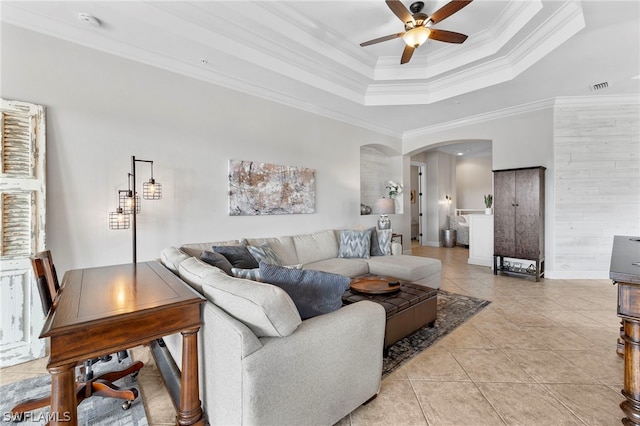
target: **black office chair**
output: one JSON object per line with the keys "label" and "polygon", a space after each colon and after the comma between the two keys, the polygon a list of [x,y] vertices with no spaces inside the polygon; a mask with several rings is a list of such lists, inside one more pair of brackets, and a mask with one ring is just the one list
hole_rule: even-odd
{"label": "black office chair", "polygon": [[[137,375],[140,369],[145,365],[139,360],[127,368],[119,371],[111,371],[94,377],[92,365],[99,361],[107,361],[111,359],[110,354],[99,358],[83,361],[82,375],[76,383],[76,390],[77,404],[94,395],[121,399],[125,399],[121,407],[126,410],[131,406],[131,402],[138,396],[137,388],[122,389],[111,383],[130,374]],[[60,290],[56,272],[54,267],[50,250],[37,253],[31,259],[34,274],[44,313],[46,317],[50,310],[55,310],[57,303],[57,295]],[[11,411],[12,416],[23,416],[27,412],[50,405],[50,395],[43,398],[28,400],[18,404]],[[122,351],[117,354],[119,362],[128,357],[127,351]]]}

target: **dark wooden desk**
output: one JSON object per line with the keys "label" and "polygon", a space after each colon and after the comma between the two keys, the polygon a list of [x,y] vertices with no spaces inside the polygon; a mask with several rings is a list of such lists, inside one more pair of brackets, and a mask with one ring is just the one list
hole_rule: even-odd
{"label": "dark wooden desk", "polygon": [[610,267],[610,277],[618,286],[618,307],[617,312],[623,323],[624,357],[624,385],[622,393],[626,400],[621,403],[620,407],[626,416],[621,422],[625,425],[640,425],[640,237],[624,236],[615,236]]}
{"label": "dark wooden desk", "polygon": [[143,344],[170,334],[181,332],[183,336],[183,349],[180,403],[176,420],[178,425],[204,424],[199,395],[197,333],[201,325],[200,307],[204,299],[187,285],[156,261],[94,268],[71,270],[64,275],[56,307],[46,319],[40,338],[51,337],[50,356],[48,367],[52,380],[52,391],[51,402],[52,424],[77,425],[75,383],[74,373],[75,367],[81,361]]}

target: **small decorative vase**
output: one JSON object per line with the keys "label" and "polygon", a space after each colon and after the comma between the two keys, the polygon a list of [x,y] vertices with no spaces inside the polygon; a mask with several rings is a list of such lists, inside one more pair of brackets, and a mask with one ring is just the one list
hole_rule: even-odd
{"label": "small decorative vase", "polygon": [[386,214],[381,214],[379,220],[378,218],[377,226],[378,224],[378,229],[382,230],[389,229],[391,228],[391,224],[390,220]]}
{"label": "small decorative vase", "polygon": [[492,213],[492,208],[485,208],[485,214],[487,215],[491,215]]}

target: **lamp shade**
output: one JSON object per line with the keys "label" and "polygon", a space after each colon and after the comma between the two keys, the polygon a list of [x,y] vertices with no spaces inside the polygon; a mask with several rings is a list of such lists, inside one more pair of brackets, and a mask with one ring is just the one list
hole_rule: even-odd
{"label": "lamp shade", "polygon": [[395,214],[395,201],[390,198],[382,198],[375,201],[372,211],[375,214]]}

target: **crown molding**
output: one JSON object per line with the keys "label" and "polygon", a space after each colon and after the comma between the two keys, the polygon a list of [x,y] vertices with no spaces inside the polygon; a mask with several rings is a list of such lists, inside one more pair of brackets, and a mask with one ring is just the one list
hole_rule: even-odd
{"label": "crown molding", "polygon": [[454,129],[463,126],[467,126],[510,117],[526,113],[547,109],[553,107],[554,103],[554,99],[547,99],[526,104],[467,117],[460,119],[442,123],[436,125],[403,132],[403,141],[407,139]]}
{"label": "crown molding", "polygon": [[472,116],[418,129],[403,132],[403,141],[407,139],[454,129],[463,126],[467,126],[510,117],[556,107],[581,107],[600,106],[623,105],[640,105],[640,95],[595,95],[591,96],[560,97],[543,100]]}
{"label": "crown molding", "polygon": [[640,95],[593,95],[591,96],[561,97],[556,98],[555,101],[554,106],[559,107],[585,107],[600,106],[623,105],[640,105]]}

